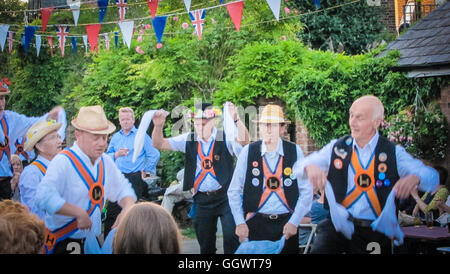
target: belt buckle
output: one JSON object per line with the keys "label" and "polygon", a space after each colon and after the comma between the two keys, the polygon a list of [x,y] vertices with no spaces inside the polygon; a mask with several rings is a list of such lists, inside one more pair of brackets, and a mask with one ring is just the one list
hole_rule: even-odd
{"label": "belt buckle", "polygon": [[276,214],[270,214],[269,217],[270,220],[274,220],[278,219],[278,215]]}

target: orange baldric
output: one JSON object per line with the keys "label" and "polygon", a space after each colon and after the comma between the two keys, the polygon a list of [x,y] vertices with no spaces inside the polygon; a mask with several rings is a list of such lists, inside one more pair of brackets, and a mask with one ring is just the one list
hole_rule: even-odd
{"label": "orange baldric", "polygon": [[[103,207],[104,189],[103,187],[104,183],[104,167],[102,158],[99,162],[98,169],[98,177],[96,181],[75,153],[69,149],[59,152],[68,157],[78,174],[89,190],[90,203],[87,212],[89,216],[93,213],[96,207],[99,207],[101,211]],[[52,231],[46,228],[45,241],[44,245],[46,254],[52,253],[53,249],[57,242],[61,241],[73,234],[77,229],[77,223],[76,219],[74,219],[62,227]]]}
{"label": "orange baldric", "polygon": [[351,159],[351,163],[354,169],[355,173],[354,181],[355,183],[355,187],[346,197],[341,203],[344,207],[348,208],[355,202],[359,199],[361,195],[366,195],[373,210],[378,217],[381,213],[381,207],[377,196],[374,188],[375,186],[374,170],[375,162],[375,156],[373,156],[367,169],[364,169],[361,165],[357,155],[357,153],[354,149]]}
{"label": "orange baldric", "polygon": [[36,160],[32,162],[31,165],[33,165],[37,167],[42,173],[44,176],[46,173],[47,167],[40,161],[38,160]]}
{"label": "orange baldric", "polygon": [[9,128],[7,123],[5,117],[2,117],[1,120],[1,124],[2,128],[5,138],[5,145],[1,145],[0,143],[0,160],[2,160],[4,153],[5,151],[6,153],[9,161],[11,158],[11,154],[9,144],[9,135],[8,137],[9,132]]}
{"label": "orange baldric", "polygon": [[199,174],[194,178],[194,196],[198,190],[201,184],[209,173],[210,174],[215,178],[216,178],[215,172],[213,166],[213,153],[214,149],[215,141],[212,141],[212,145],[211,143],[208,153],[205,156],[202,150],[201,144],[199,141],[198,144],[197,153],[201,163],[201,170]]}

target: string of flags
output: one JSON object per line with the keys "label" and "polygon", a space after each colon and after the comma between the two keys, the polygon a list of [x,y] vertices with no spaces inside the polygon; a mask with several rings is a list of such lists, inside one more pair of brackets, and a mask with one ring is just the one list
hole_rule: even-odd
{"label": "string of flags", "polygon": [[[42,23],[41,28],[42,34],[35,34],[39,26],[25,26],[23,34],[9,30],[11,25],[0,24],[0,48],[3,53],[6,41],[8,42],[8,52],[11,53],[13,48],[14,34],[21,34],[21,42],[26,53],[31,42],[35,38],[36,53],[38,57],[42,43],[42,36],[47,37],[48,46],[52,57],[54,45],[53,42],[54,35],[43,34],[47,29],[48,26],[55,28],[61,54],[64,58],[65,52],[66,40],[70,39],[73,51],[76,55],[77,49],[77,38],[82,37],[86,52],[89,46],[91,53],[98,52],[99,36],[103,36],[107,51],[110,50],[109,32],[100,34],[101,26],[105,24],[117,23],[121,32],[123,43],[130,47],[135,28],[134,24],[135,20],[145,19],[149,19],[150,17],[126,20],[126,15],[128,7],[128,0],[115,0],[118,11],[119,22],[103,22],[109,0],[97,0],[97,4],[99,11],[99,23],[93,24],[82,24],[86,30],[86,35],[69,35],[70,26],[77,26],[81,8],[81,2],[76,0],[67,0],[67,4],[71,9],[74,21],[74,25],[65,24],[63,25],[47,25],[55,7],[40,8]],[[237,31],[240,31],[241,22],[245,0],[241,0],[225,3],[221,0],[219,5],[191,11],[191,0],[183,0],[187,12],[180,13],[168,14],[161,16],[156,16],[157,12],[159,0],[146,0],[150,12],[152,25],[157,41],[156,48],[161,48],[163,36],[168,17],[173,17],[174,20],[179,18],[176,15],[188,13],[192,25],[199,40],[202,39],[203,29],[207,10],[225,6],[232,22]],[[267,3],[277,21],[279,21],[281,5],[281,0],[266,0]],[[118,47],[119,36],[119,32],[114,32],[114,38],[115,46]],[[135,49],[138,53],[143,54],[142,48],[138,47]],[[143,32],[141,28],[138,39],[142,39]],[[316,7],[320,4],[319,0],[314,0]],[[289,9],[286,7],[284,12],[289,13]],[[356,0],[347,4],[358,2],[361,0]],[[145,28],[149,29],[151,25],[146,25]],[[184,23],[181,27],[187,28]]]}

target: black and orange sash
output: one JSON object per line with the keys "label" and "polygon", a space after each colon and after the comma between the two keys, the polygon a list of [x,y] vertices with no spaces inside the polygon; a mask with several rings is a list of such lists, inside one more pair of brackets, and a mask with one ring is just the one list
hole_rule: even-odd
{"label": "black and orange sash", "polygon": [[368,198],[370,206],[374,213],[378,216],[381,214],[381,206],[375,191],[375,180],[374,176],[375,172],[374,168],[375,166],[375,155],[372,155],[368,167],[364,168],[362,167],[358,157],[356,149],[352,153],[351,162],[351,166],[355,174],[354,180],[355,186],[347,195],[341,204],[347,208],[351,207],[363,194]]}
{"label": "black and orange sash", "polygon": [[9,127],[7,122],[4,116],[1,119],[1,124],[0,122],[5,138],[5,145],[0,144],[0,161],[1,161],[5,152],[6,152],[9,161],[11,158],[11,154],[9,144],[9,135],[8,137],[9,131]]}
{"label": "black and orange sash", "polygon": [[[104,199],[104,169],[103,158],[100,159],[97,169],[97,180],[94,180],[94,178],[88,169],[76,153],[69,149],[66,149],[60,152],[60,153],[68,157],[73,166],[88,189],[90,198],[89,207],[86,211],[90,217],[98,206],[102,211]],[[45,243],[45,250],[47,254],[52,254],[55,244],[67,238],[77,231],[77,222],[75,218],[62,227],[52,231],[46,228]]]}
{"label": "black and orange sash", "polygon": [[32,165],[36,166],[41,172],[44,176],[45,176],[47,168],[47,166],[45,164],[38,160],[36,160],[31,163],[31,165]]}
{"label": "black and orange sash", "polygon": [[204,180],[208,174],[209,174],[215,178],[216,178],[216,175],[213,166],[213,153],[215,142],[216,141],[212,141],[208,151],[206,155],[205,156],[202,150],[201,142],[198,142],[197,153],[198,151],[198,159],[200,160],[201,164],[201,169],[194,179],[194,195],[196,194],[201,184]]}
{"label": "black and orange sash", "polygon": [[24,150],[24,144],[26,141],[26,137],[23,137],[21,142],[20,143],[18,138],[15,142],[16,152],[15,154],[18,155],[20,155],[24,156],[27,161],[29,161],[29,157],[28,153]]}

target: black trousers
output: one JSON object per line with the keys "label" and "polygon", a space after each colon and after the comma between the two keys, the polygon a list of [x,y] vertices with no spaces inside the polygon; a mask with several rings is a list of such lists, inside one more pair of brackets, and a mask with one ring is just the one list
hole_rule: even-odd
{"label": "black trousers", "polygon": [[391,246],[391,242],[384,234],[373,231],[371,227],[363,227],[355,226],[355,230],[351,240],[346,239],[342,233],[336,231],[330,219],[328,218],[318,224],[317,231],[317,236],[314,242],[311,252],[313,254],[336,254],[340,253],[355,254],[368,254],[373,253],[390,254],[392,253]]}
{"label": "black trousers", "polygon": [[[283,230],[284,226],[289,220],[291,214],[282,215],[282,216],[276,219],[271,219],[258,213],[246,222],[249,229],[249,241],[268,240],[272,241],[276,241],[280,240],[283,235]],[[298,233],[296,235],[292,236],[287,240],[285,241],[285,245],[280,254],[298,254],[299,250],[299,238]]]}
{"label": "black trousers", "polygon": [[6,199],[11,199],[12,195],[10,180],[11,180],[11,177],[0,177],[0,201]]}
{"label": "black trousers", "polygon": [[[117,217],[120,213],[122,209],[120,205],[116,202],[108,201],[106,208],[107,212],[105,221],[104,222],[104,236],[106,237],[111,229],[112,226],[116,220]],[[147,189],[147,185],[142,179],[140,170],[139,172],[129,173],[124,175],[130,182],[136,194],[138,200],[144,196]]]}
{"label": "black trousers", "polygon": [[85,239],[74,239],[68,238],[64,240],[59,242],[55,245],[54,250],[52,254],[84,254],[84,245]]}
{"label": "black trousers", "polygon": [[233,254],[239,246],[239,242],[238,238],[235,234],[235,223],[228,202],[226,191],[222,191],[221,193],[210,195],[199,192],[194,196],[194,200],[196,208],[196,213],[193,219],[193,223],[200,249],[201,254],[216,254],[216,242],[217,222],[220,216],[223,235],[223,248],[225,254]]}

